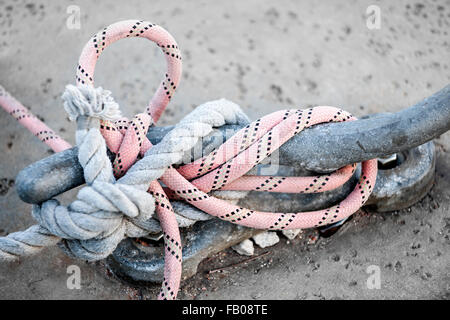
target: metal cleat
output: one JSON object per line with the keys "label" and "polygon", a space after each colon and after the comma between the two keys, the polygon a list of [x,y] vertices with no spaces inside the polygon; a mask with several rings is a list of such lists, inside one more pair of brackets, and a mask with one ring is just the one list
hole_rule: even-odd
{"label": "metal cleat", "polygon": [[[279,148],[278,172],[288,175],[297,175],[301,172],[329,172],[348,164],[379,158],[379,172],[374,190],[366,205],[380,212],[397,210],[410,206],[427,194],[433,184],[435,167],[435,149],[432,140],[450,128],[450,85],[414,106],[397,113],[375,115],[351,122],[323,124],[303,131]],[[77,147],[44,158],[22,170],[16,180],[16,188],[21,199],[29,203],[40,203],[84,183],[82,169],[77,160]],[[242,227],[213,218],[182,230],[183,248],[183,279],[196,273],[198,264],[205,258],[248,238],[261,231]],[[161,282],[164,264],[163,252],[156,239],[125,239],[107,260],[109,267],[118,276],[133,282]],[[358,169],[354,176],[342,186],[334,190],[318,194],[293,194],[250,192],[238,204],[261,211],[290,212],[315,210],[327,207],[345,198],[355,185],[359,174]],[[218,128],[208,137],[204,139],[196,150],[213,150],[242,128],[236,125]],[[151,127],[147,137],[156,145],[172,127]],[[341,221],[319,230],[322,236],[330,236],[346,222]],[[188,162],[204,155],[187,155]],[[249,174],[264,170],[264,166],[260,165]]]}

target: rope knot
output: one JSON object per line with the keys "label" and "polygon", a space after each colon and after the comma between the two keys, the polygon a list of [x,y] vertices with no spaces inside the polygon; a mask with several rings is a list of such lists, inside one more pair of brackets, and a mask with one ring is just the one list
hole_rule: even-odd
{"label": "rope knot", "polygon": [[64,107],[69,116],[70,120],[75,121],[80,116],[95,117],[100,119],[113,121],[119,119],[121,116],[119,105],[116,103],[109,90],[105,90],[101,87],[95,88],[91,86],[85,85],[74,86],[69,84],[66,87],[62,97],[64,101]]}

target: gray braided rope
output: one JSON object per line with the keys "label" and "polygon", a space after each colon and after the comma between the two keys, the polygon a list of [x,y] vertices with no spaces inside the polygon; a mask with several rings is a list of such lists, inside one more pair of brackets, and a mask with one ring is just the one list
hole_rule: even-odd
{"label": "gray braided rope", "polygon": [[[205,103],[186,116],[159,144],[148,150],[144,157],[133,165],[123,177],[116,181],[113,175],[112,167],[106,152],[106,144],[99,130],[100,119],[113,120],[121,114],[109,91],[98,88],[68,86],[63,96],[65,108],[71,118],[77,121],[76,141],[79,147],[79,161],[83,168],[86,184],[77,194],[77,199],[67,206],[62,205],[56,200],[52,199],[32,207],[32,215],[38,224],[23,231],[15,232],[0,238],[0,260],[14,260],[20,257],[35,254],[45,247],[58,244],[68,255],[86,260],[98,260],[107,257],[125,237],[139,237],[160,231],[159,223],[154,215],[155,209],[154,199],[147,191],[151,181],[158,179],[168,167],[181,160],[184,154],[193,148],[199,139],[211,133],[213,128],[228,124],[245,124],[249,122],[247,117],[237,105],[224,99]],[[196,209],[187,210],[186,204],[175,203],[178,212],[177,219],[181,226],[187,226],[198,220],[206,220],[208,215]]]}

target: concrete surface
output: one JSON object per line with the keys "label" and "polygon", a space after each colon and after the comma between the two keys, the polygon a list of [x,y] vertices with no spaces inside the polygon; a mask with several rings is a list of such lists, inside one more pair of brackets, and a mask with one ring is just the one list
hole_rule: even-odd
{"label": "concrete surface", "polygon": [[[184,61],[183,77],[174,99],[161,119],[160,125],[173,124],[197,105],[208,100],[225,97],[241,105],[252,119],[278,109],[324,104],[340,106],[358,116],[377,112],[396,111],[411,105],[447,85],[450,79],[450,1],[279,1],[193,1],[186,5],[167,0],[114,2],[110,1],[28,1],[0,0],[0,83],[64,137],[73,142],[74,126],[67,121],[60,99],[65,84],[74,82],[77,59],[82,47],[92,34],[109,24],[122,19],[141,18],[160,24],[172,33],[182,50]],[[256,250],[263,257],[209,274],[210,269],[227,267],[244,259],[229,249],[205,261],[197,276],[184,282],[179,297],[183,299],[233,299],[237,298],[274,299],[450,298],[449,250],[450,220],[450,134],[446,133],[436,140],[438,152],[436,183],[429,195],[411,208],[394,213],[380,214],[362,211],[338,234],[330,238],[316,240],[312,230],[307,232],[302,237],[288,242],[285,238],[274,247]],[[55,247],[15,264],[0,264],[0,299],[125,299],[156,298],[157,287],[130,287],[114,279],[99,263],[89,264],[67,258]],[[111,89],[128,116],[143,109],[161,79],[164,69],[163,59],[157,47],[139,38],[117,43],[103,54],[97,68],[96,84]],[[48,155],[48,149],[1,110],[0,129],[0,236],[32,225],[30,206],[20,201],[12,186],[15,176],[26,165]],[[366,26],[366,7],[374,4],[381,8],[381,29],[369,30]],[[68,266],[75,264],[81,268],[81,290],[69,290],[66,285]],[[72,31],[66,27],[68,5],[78,5],[81,10],[81,29]],[[381,274],[381,289],[367,289],[367,268],[372,265],[379,266]],[[74,193],[61,197],[67,201]]]}

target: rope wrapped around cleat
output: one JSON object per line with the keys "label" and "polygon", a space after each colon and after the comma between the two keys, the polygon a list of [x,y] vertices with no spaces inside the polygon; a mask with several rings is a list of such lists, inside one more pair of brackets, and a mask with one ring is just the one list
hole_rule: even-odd
{"label": "rope wrapped around cleat", "polygon": [[[284,143],[304,129],[321,123],[357,120],[351,114],[339,108],[324,106],[301,110],[285,110],[274,112],[251,123],[238,105],[224,99],[208,102],[198,107],[181,121],[154,147],[146,136],[148,128],[158,120],[172,97],[181,77],[181,55],[177,44],[170,34],[162,28],[149,22],[131,20],[113,24],[94,35],[83,49],[77,69],[77,86],[68,85],[63,95],[64,105],[70,119],[77,121],[76,141],[79,148],[78,159],[83,168],[86,185],[77,193],[77,199],[67,206],[61,205],[57,200],[51,199],[32,208],[32,215],[38,223],[26,230],[12,233],[0,239],[0,259],[12,260],[39,252],[42,248],[58,244],[68,255],[86,260],[100,260],[110,255],[125,237],[141,237],[162,230],[165,244],[165,272],[159,299],[176,299],[181,275],[182,251],[179,227],[188,226],[199,220],[208,220],[211,216],[252,228],[276,230],[318,227],[344,219],[358,210],[367,200],[376,181],[377,167],[376,159],[363,162],[361,176],[354,190],[341,202],[327,209],[307,212],[289,213],[260,212],[235,205],[236,200],[250,190],[271,192],[314,193],[335,189],[345,183],[355,172],[357,164],[349,165],[329,174],[307,177],[259,176],[244,175],[268,157]],[[143,37],[155,42],[164,52],[168,64],[165,77],[144,112],[136,115],[130,120],[121,116],[120,109],[109,91],[94,87],[94,69],[99,56],[109,44],[126,37]],[[56,152],[68,149],[71,145],[59,137],[0,86],[0,105]],[[209,135],[214,129],[226,124],[242,124],[246,126],[211,153],[188,164],[179,165],[184,155],[195,147],[199,140]],[[107,148],[116,155],[112,164],[108,158]],[[235,202],[225,201],[232,197]]]}

